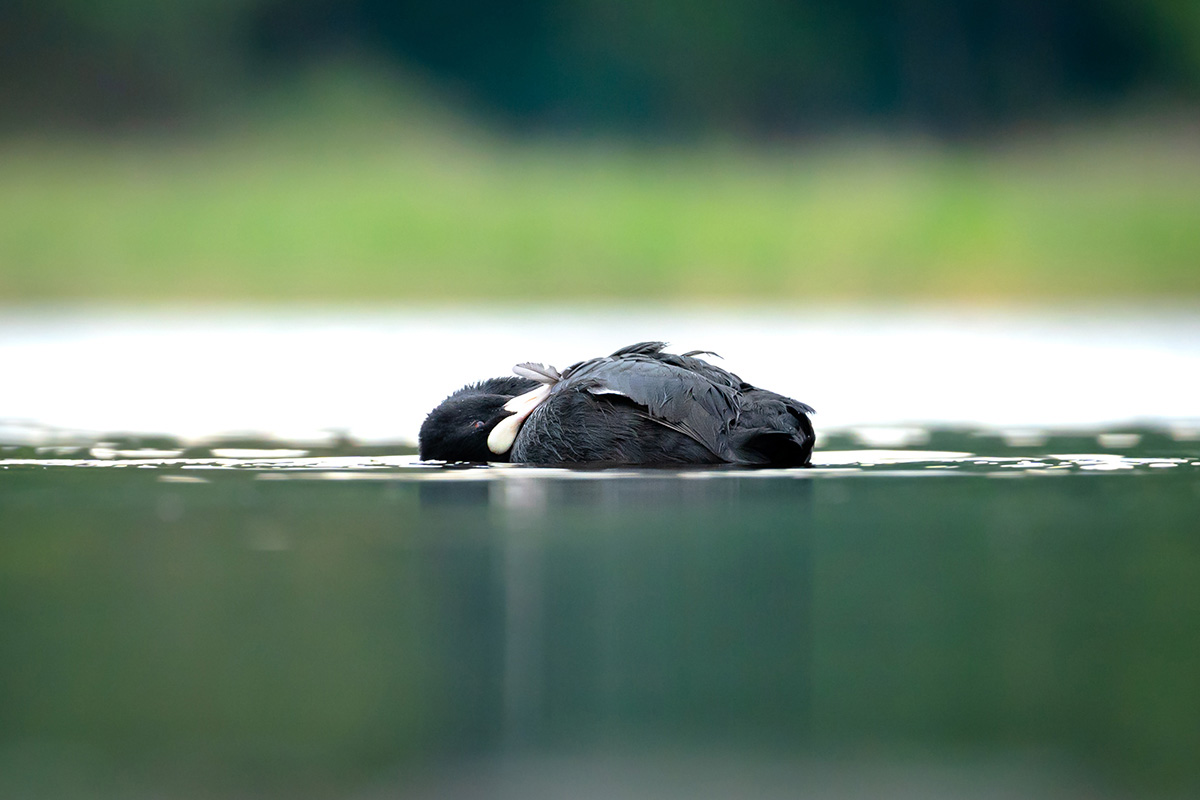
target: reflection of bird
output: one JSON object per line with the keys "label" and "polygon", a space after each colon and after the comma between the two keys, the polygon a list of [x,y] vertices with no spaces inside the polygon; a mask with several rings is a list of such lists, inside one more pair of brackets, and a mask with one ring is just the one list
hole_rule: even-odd
{"label": "reflection of bird", "polygon": [[697,358],[701,350],[681,355],[663,353],[663,342],[644,342],[620,349],[610,356],[580,362],[561,372],[541,364],[523,363],[513,369],[519,377],[497,378],[469,385],[451,395],[430,413],[422,426],[419,440],[421,458],[450,461],[508,461],[537,464],[618,464],[631,465],[730,464],[776,466],[807,466],[815,439],[808,405],[745,383],[739,377]]}

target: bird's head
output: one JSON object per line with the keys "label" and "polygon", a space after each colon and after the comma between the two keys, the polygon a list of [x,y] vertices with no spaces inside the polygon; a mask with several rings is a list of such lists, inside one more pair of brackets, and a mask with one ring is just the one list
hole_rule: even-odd
{"label": "bird's head", "polygon": [[535,381],[517,377],[491,379],[467,386],[452,394],[432,411],[421,426],[419,437],[419,452],[421,460],[438,460],[450,462],[509,462],[512,441],[520,425],[511,422],[496,432],[497,426],[518,413],[505,407],[515,398],[537,388],[539,384]]}

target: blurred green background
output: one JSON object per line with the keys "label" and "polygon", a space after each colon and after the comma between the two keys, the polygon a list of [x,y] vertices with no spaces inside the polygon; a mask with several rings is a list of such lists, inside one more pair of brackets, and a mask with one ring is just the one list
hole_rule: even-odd
{"label": "blurred green background", "polygon": [[646,1],[387,3],[376,0],[126,0],[101,4],[72,0],[20,1],[0,7],[0,302],[104,300],[487,301],[491,300],[812,301],[936,300],[982,302],[1196,299],[1200,284],[1200,5],[1169,0],[981,0],[858,0],[837,4],[759,0],[735,4]]}

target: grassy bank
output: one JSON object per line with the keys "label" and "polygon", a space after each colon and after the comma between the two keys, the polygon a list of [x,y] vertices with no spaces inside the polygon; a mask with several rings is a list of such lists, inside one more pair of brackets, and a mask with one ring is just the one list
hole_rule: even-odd
{"label": "grassy bank", "polygon": [[465,134],[410,133],[383,124],[373,129],[300,133],[296,129],[188,139],[0,143],[0,301],[113,300],[259,300],[440,301],[452,299],[850,300],[1115,300],[1200,297],[1200,145],[1167,133],[1077,134],[999,147],[953,149],[863,142],[748,149],[714,145],[671,148],[504,142]]}

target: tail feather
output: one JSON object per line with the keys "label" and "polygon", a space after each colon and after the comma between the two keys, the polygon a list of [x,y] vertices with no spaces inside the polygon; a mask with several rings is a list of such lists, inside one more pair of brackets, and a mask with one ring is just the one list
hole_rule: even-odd
{"label": "tail feather", "polygon": [[790,432],[784,431],[767,431],[755,433],[742,444],[743,451],[761,456],[759,463],[779,467],[808,466],[811,462],[811,455],[815,438],[799,431]]}

